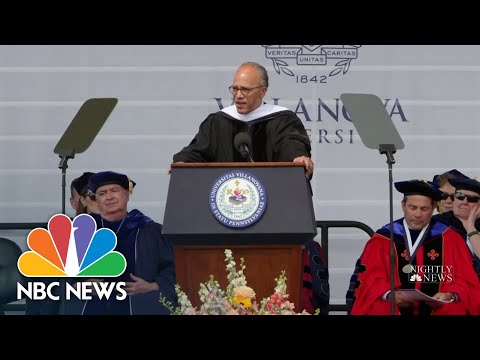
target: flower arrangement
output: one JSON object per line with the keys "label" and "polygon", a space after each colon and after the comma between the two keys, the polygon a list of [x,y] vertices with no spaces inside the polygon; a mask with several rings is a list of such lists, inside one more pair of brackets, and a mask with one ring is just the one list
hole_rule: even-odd
{"label": "flower arrangement", "polygon": [[[198,310],[194,307],[185,292],[183,292],[178,284],[175,287],[178,298],[178,305],[175,309],[161,294],[160,302],[169,309],[173,315],[290,315],[297,314],[294,310],[295,306],[288,298],[285,271],[282,271],[279,277],[275,279],[276,283],[273,294],[257,303],[254,290],[247,286],[247,280],[244,273],[246,267],[243,258],[240,259],[239,269],[237,270],[236,262],[230,249],[225,249],[225,257],[228,284],[225,290],[222,290],[219,283],[215,280],[212,274],[208,282],[200,284],[199,294],[202,305]],[[305,310],[298,314],[309,315]]]}

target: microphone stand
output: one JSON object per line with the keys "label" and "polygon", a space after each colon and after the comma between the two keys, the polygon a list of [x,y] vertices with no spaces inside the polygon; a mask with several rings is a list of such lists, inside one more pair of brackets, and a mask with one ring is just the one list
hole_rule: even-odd
{"label": "microphone stand", "polygon": [[391,315],[395,315],[395,255],[393,237],[393,185],[392,166],[395,162],[393,155],[396,151],[395,144],[379,144],[379,150],[380,154],[385,154],[387,157],[387,161],[389,173],[389,197],[390,219],[390,249],[389,253],[390,263],[390,303]]}
{"label": "microphone stand", "polygon": [[243,158],[248,160],[248,161],[253,163],[254,161],[251,155],[250,148],[247,144],[248,143],[242,143],[239,147],[239,149],[238,150]]}
{"label": "microphone stand", "polygon": [[66,170],[68,167],[67,163],[69,159],[73,159],[75,155],[74,151],[73,149],[69,149],[64,151],[60,154],[59,155],[61,159],[60,163],[58,167],[62,170],[62,203],[61,201],[62,209],[62,214],[66,214],[65,204],[66,186]]}
{"label": "microphone stand", "polygon": [[[251,140],[249,144],[245,144],[245,148],[247,156],[244,156],[245,159],[246,157],[248,161],[253,163],[254,161],[251,155],[251,153],[250,149],[252,146]],[[247,126],[247,134],[249,135],[249,139],[251,139],[252,139],[252,125],[250,122]],[[248,146],[249,145],[251,146]]]}

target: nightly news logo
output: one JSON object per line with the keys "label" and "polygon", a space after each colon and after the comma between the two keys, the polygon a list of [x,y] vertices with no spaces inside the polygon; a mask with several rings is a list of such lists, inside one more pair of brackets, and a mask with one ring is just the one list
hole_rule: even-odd
{"label": "nightly news logo", "polygon": [[[53,215],[48,224],[48,231],[42,228],[36,228],[29,233],[27,240],[28,247],[32,250],[22,254],[18,260],[17,267],[24,276],[31,278],[40,277],[60,278],[65,277],[94,278],[116,277],[122,274],[126,268],[126,260],[122,254],[113,250],[117,242],[116,234],[110,229],[104,228],[97,230],[95,220],[88,214],[80,214],[72,220],[64,214]],[[108,299],[115,290],[117,300],[123,300],[127,295],[124,289],[125,283],[78,281],[81,285],[77,287],[66,282],[64,297],[69,300],[74,296],[82,300],[88,300],[92,298],[91,293],[95,292],[100,299],[104,297]],[[52,281],[47,286],[42,282],[28,282],[26,288],[17,282],[17,299],[21,299],[23,294],[30,299],[37,300],[42,300],[47,297],[53,300],[59,300],[59,296],[52,295],[53,288],[61,286],[58,281]]]}
{"label": "nightly news logo", "polygon": [[443,282],[453,282],[454,278],[454,273],[452,265],[411,265],[408,274],[409,282],[438,283]]}

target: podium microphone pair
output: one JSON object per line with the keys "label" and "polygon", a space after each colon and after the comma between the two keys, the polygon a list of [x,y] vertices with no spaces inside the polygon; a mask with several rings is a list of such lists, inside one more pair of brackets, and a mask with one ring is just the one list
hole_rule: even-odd
{"label": "podium microphone pair", "polygon": [[251,137],[248,133],[244,132],[240,132],[235,136],[234,141],[234,145],[237,151],[241,154],[244,159],[246,159],[251,162],[254,162],[251,156],[252,141]]}

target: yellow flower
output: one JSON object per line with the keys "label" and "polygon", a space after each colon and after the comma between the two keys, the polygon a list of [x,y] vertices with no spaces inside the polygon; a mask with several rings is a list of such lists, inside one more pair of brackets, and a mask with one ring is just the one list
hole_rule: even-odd
{"label": "yellow flower", "polygon": [[234,292],[233,305],[235,305],[242,304],[244,308],[248,309],[249,308],[250,308],[252,304],[251,300],[255,297],[255,293],[253,289],[249,287],[245,286],[242,286],[234,288]]}
{"label": "yellow flower", "polygon": [[239,305],[239,304],[243,305],[243,307],[247,309],[251,307],[251,300],[248,298],[237,296],[236,295],[233,299],[233,304],[235,305]]}

